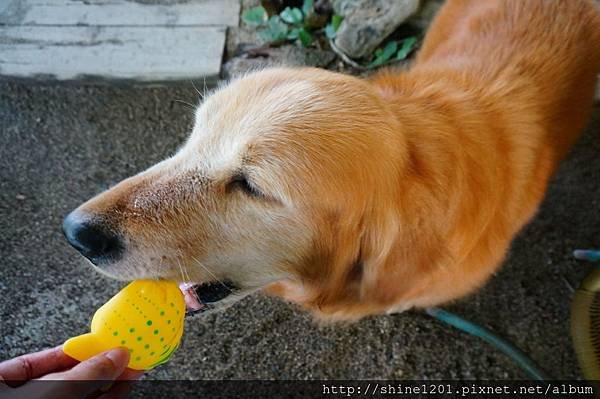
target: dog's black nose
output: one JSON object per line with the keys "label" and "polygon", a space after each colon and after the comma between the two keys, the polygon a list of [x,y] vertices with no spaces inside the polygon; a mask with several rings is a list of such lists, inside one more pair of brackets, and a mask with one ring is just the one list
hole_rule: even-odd
{"label": "dog's black nose", "polygon": [[120,238],[109,230],[102,222],[95,220],[84,213],[77,211],[73,211],[65,219],[63,223],[63,231],[66,238],[71,245],[96,265],[116,260],[120,256],[123,247]]}

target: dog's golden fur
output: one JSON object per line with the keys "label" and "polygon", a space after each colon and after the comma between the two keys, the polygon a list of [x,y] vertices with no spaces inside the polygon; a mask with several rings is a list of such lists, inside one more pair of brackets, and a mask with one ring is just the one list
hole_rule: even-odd
{"label": "dog's golden fur", "polygon": [[[104,268],[105,274],[125,279],[155,277],[200,280],[231,279],[247,292],[260,289],[301,304],[326,319],[355,319],[366,315],[434,305],[458,298],[481,286],[501,263],[513,237],[535,213],[554,170],[584,126],[592,106],[596,76],[600,68],[600,13],[591,0],[449,0],[436,17],[412,68],[406,72],[387,70],[367,80],[315,69],[273,69],[251,74],[214,93],[198,110],[195,129],[186,145],[173,157],[87,202],[81,209],[101,216],[125,237],[128,251],[123,260]],[[262,194],[255,196],[230,187],[232,178],[242,172]]]}

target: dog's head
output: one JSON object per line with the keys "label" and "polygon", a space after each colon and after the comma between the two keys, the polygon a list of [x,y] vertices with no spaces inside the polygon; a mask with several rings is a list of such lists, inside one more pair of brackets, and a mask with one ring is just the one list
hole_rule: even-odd
{"label": "dog's head", "polygon": [[344,311],[353,307],[352,314],[369,313],[360,300],[365,296],[379,296],[378,302],[392,301],[391,294],[381,288],[392,272],[383,266],[401,227],[397,204],[400,187],[399,181],[406,164],[406,145],[398,134],[400,127],[382,99],[368,83],[356,78],[314,69],[273,69],[255,73],[235,81],[209,96],[197,110],[194,129],[184,146],[173,156],[86,202],[67,217],[63,226],[68,240],[104,274],[122,280],[149,278],[173,279],[180,282],[191,310],[205,310],[226,305],[253,291],[267,287],[273,292],[327,314],[349,317]]}

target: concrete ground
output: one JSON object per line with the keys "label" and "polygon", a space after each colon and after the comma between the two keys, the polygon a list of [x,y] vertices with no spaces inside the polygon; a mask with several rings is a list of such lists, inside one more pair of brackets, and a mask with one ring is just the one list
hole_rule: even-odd
{"label": "concrete ground", "polygon": [[[86,331],[93,312],[122,286],[93,272],[64,240],[60,228],[62,218],[85,199],[174,152],[191,128],[192,110],[176,100],[195,103],[195,91],[190,84],[179,88],[143,88],[89,87],[0,83],[0,360],[59,344],[69,337]],[[306,314],[278,300],[255,295],[222,313],[187,321],[182,346],[169,363],[149,373],[148,379],[224,379],[276,378],[280,379],[439,378],[524,378],[523,374],[504,356],[477,339],[465,335],[414,311],[400,315],[372,317],[354,324],[319,327]],[[569,337],[569,306],[571,293],[565,280],[577,285],[590,267],[571,258],[573,248],[600,247],[600,108],[595,110],[593,121],[567,162],[562,166],[536,219],[515,241],[504,267],[482,291],[448,308],[511,339],[556,378],[580,378],[580,374]]]}

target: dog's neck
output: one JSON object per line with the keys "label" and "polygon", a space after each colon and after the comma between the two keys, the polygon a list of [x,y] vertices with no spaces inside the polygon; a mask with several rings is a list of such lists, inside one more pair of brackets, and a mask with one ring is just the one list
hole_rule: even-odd
{"label": "dog's neck", "polygon": [[[505,245],[521,226],[509,221],[522,220],[524,224],[536,211],[535,203],[543,196],[543,190],[532,190],[527,186],[529,180],[547,181],[551,174],[554,154],[547,148],[530,148],[522,146],[517,136],[524,121],[513,121],[501,104],[487,102],[479,82],[471,81],[458,71],[446,71],[441,79],[437,74],[417,69],[407,73],[395,75],[385,74],[375,78],[373,82],[401,125],[399,133],[406,142],[408,154],[407,173],[400,178],[398,200],[402,224],[409,226],[406,233],[410,239],[401,236],[398,241],[399,252],[405,253],[397,259],[406,259],[407,250],[402,248],[408,241],[423,258],[415,258],[425,280],[430,279],[428,270],[439,269],[457,270],[456,264],[465,264],[476,269],[481,262],[497,261],[489,258],[492,253],[504,254],[506,249],[495,251],[485,249]],[[407,295],[428,298],[419,291],[418,284]],[[484,281],[488,268],[481,267],[482,275],[469,281]],[[513,159],[529,159],[531,164],[509,163]],[[456,285],[460,286],[460,273],[456,273]],[[505,203],[522,204],[508,209]],[[484,144],[494,141],[498,144],[490,147]],[[439,280],[452,281],[447,275]],[[415,305],[427,306],[426,301]],[[429,280],[428,287],[436,286]],[[522,181],[521,186],[516,186],[515,182]],[[477,275],[477,269],[468,272]],[[435,302],[435,292],[430,301]],[[489,226],[495,226],[493,233]]]}

